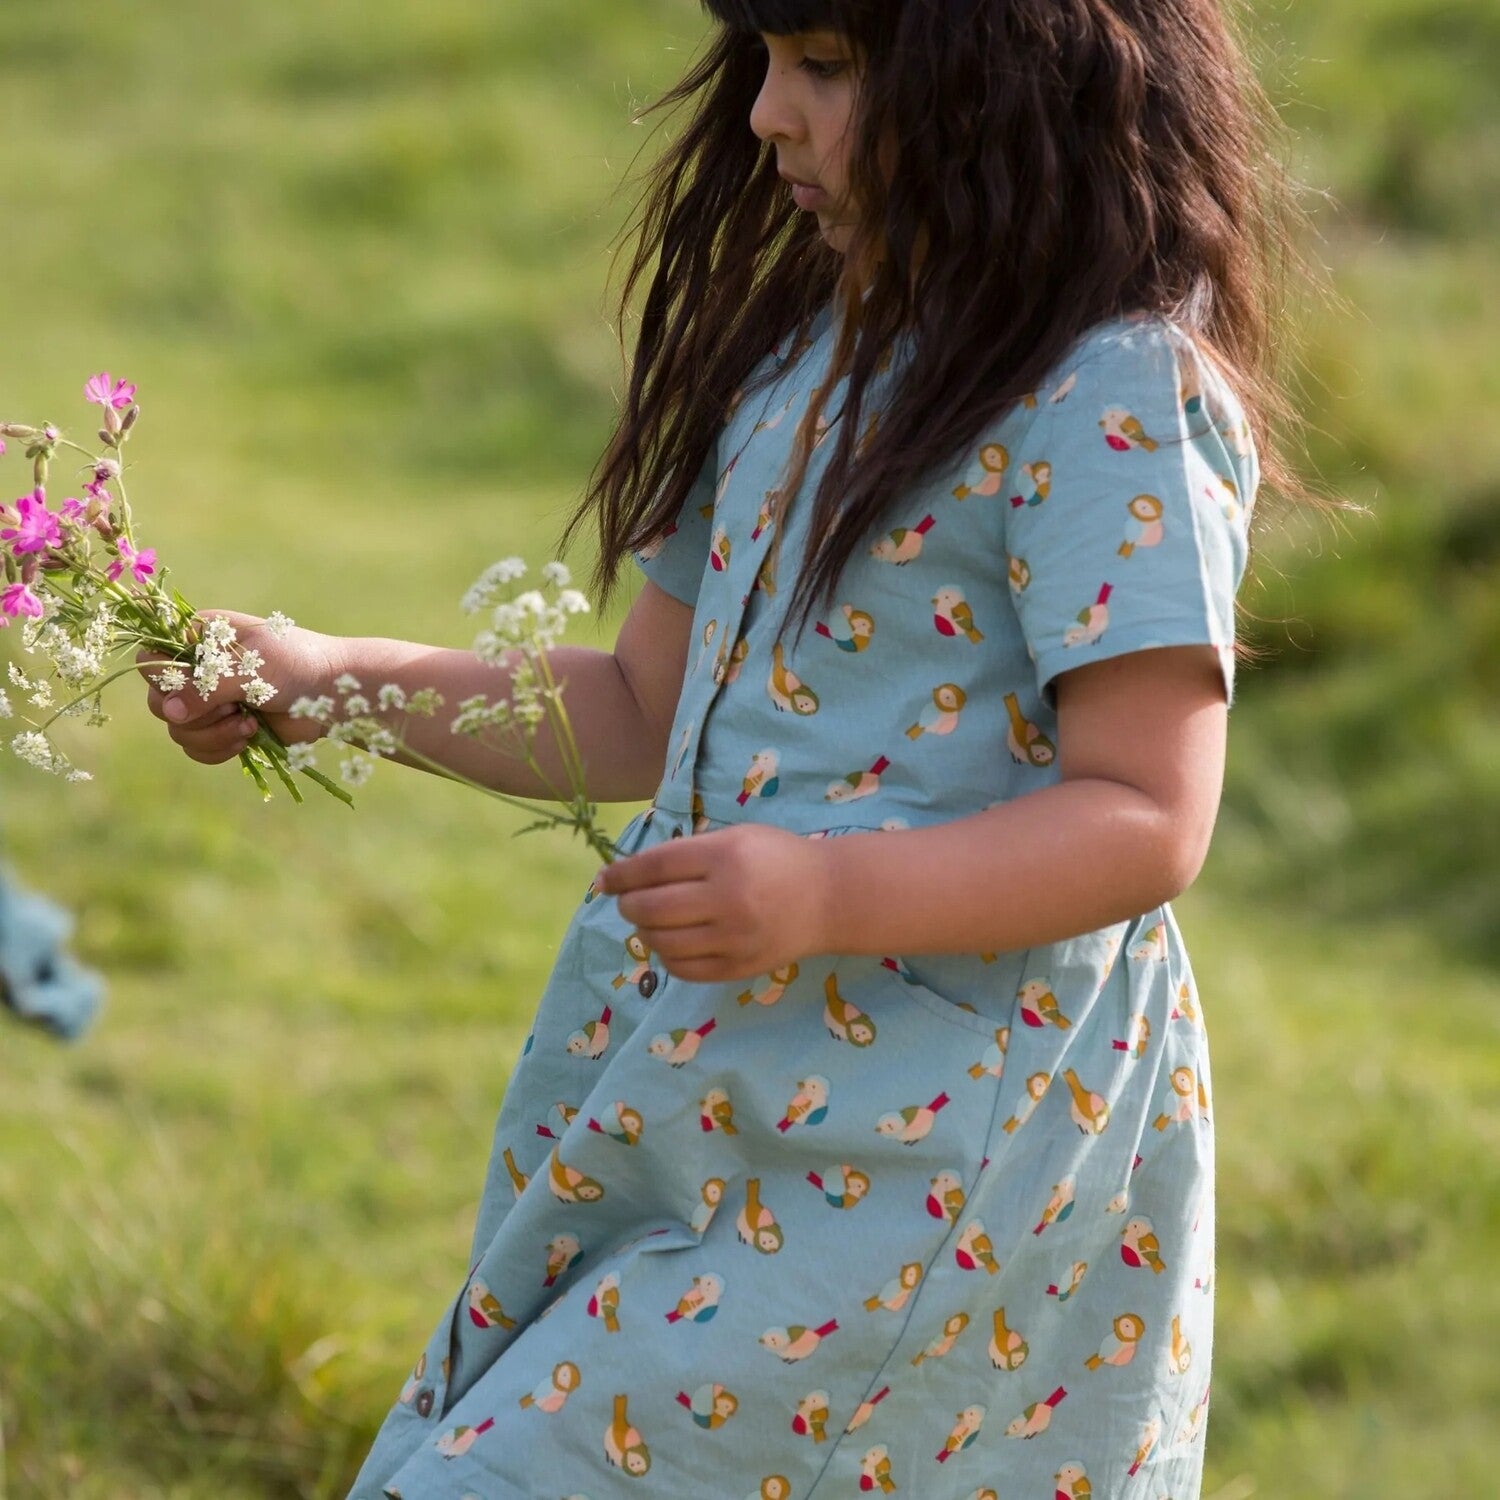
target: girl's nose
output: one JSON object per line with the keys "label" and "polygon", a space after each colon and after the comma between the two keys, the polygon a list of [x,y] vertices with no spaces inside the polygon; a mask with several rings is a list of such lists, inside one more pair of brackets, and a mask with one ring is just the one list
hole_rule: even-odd
{"label": "girl's nose", "polygon": [[750,112],[750,129],[760,140],[768,142],[779,140],[798,141],[802,139],[805,127],[800,115],[789,95],[785,80],[787,69],[770,60],[760,91]]}

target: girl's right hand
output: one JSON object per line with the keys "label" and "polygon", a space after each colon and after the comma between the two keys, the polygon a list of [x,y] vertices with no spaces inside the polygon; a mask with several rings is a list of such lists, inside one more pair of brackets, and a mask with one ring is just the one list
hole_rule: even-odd
{"label": "girl's right hand", "polygon": [[[279,690],[258,712],[262,721],[286,744],[315,740],[326,732],[326,727],[314,718],[291,716],[288,711],[297,698],[334,694],[333,682],[342,671],[338,638],[291,626],[280,639],[269,630],[262,618],[226,610],[199,611],[198,620],[218,615],[236,627],[236,643],[244,649],[258,651],[264,660],[258,675]],[[190,665],[180,663],[189,674],[188,685],[173,694],[164,694],[152,681],[169,658],[142,649],[135,658],[148,686],[148,709],[167,724],[169,737],[194,761],[211,766],[239,756],[258,728],[255,714],[244,701],[244,681],[226,675],[206,699],[192,686]]]}

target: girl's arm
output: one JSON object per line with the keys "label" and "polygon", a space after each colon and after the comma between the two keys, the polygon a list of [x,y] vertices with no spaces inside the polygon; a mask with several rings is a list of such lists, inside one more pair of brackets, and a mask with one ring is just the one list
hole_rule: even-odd
{"label": "girl's arm", "polygon": [[1070,670],[1057,676],[1059,783],[969,816],[934,826],[814,841],[823,865],[818,951],[833,953],[1003,952],[1042,946],[1142,914],[1181,893],[1197,876],[1207,851],[1222,791],[1227,717],[1222,674],[1213,646],[1176,646],[1133,652]]}

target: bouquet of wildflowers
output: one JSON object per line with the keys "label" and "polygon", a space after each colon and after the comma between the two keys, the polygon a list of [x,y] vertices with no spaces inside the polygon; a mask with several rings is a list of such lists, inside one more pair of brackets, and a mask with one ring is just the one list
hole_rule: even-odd
{"label": "bouquet of wildflowers", "polygon": [[[48,670],[29,674],[11,661],[8,680],[44,718],[20,717],[30,726],[12,737],[11,748],[23,761],[75,782],[92,779],[60,750],[49,731],[58,719],[85,716],[92,727],[105,724],[101,690],[118,677],[138,674],[138,651],[166,659],[150,679],[165,694],[192,686],[205,698],[233,676],[258,728],[238,757],[267,800],[272,775],[301,803],[297,776],[306,777],[350,806],[351,794],[316,768],[314,742],[285,745],[259,712],[279,690],[259,675],[265,658],[238,641],[235,626],[223,617],[200,617],[168,580],[154,549],[139,547],[120,457],[141,414],[134,385],[102,372],[86,381],[84,397],[104,410],[98,438],[106,453],[89,453],[49,423],[38,427],[0,421],[0,456],[10,440],[22,442],[33,467],[33,490],[0,509],[0,629],[19,619],[24,652],[46,659]],[[596,807],[586,799],[581,758],[547,654],[572,615],[590,609],[560,561],[544,565],[544,580],[558,591],[551,601],[537,588],[509,597],[527,564],[511,556],[488,567],[462,599],[467,613],[488,609],[492,620],[473,646],[480,659],[501,667],[518,648],[508,696],[492,704],[481,694],[461,702],[451,730],[474,737],[497,736],[494,748],[522,757],[564,809],[547,812],[527,829],[563,825],[577,829],[607,862],[615,847],[595,826]],[[444,775],[532,811],[536,805],[472,781],[415,750],[380,720],[358,681],[346,674],[333,685],[339,697],[298,698],[287,712],[320,722],[324,739],[347,748],[340,777],[348,786],[362,785],[380,756],[401,753]],[[48,472],[60,448],[81,454],[82,495],[66,498],[55,511],[47,501]],[[379,711],[431,717],[444,700],[433,688],[410,692],[388,682],[375,694]],[[566,793],[547,782],[532,748],[537,726],[549,717],[570,783]],[[264,623],[274,637],[282,637],[295,623],[277,610]],[[0,719],[17,716],[7,692],[0,686]]]}

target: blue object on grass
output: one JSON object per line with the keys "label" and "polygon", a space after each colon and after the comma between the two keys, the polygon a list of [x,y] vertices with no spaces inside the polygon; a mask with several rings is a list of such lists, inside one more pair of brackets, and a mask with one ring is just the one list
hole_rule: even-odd
{"label": "blue object on grass", "polygon": [[102,977],[78,963],[62,948],[74,927],[71,915],[49,899],[15,886],[8,871],[0,869],[0,1007],[64,1040],[75,1040],[89,1026],[99,1009],[104,989]]}

